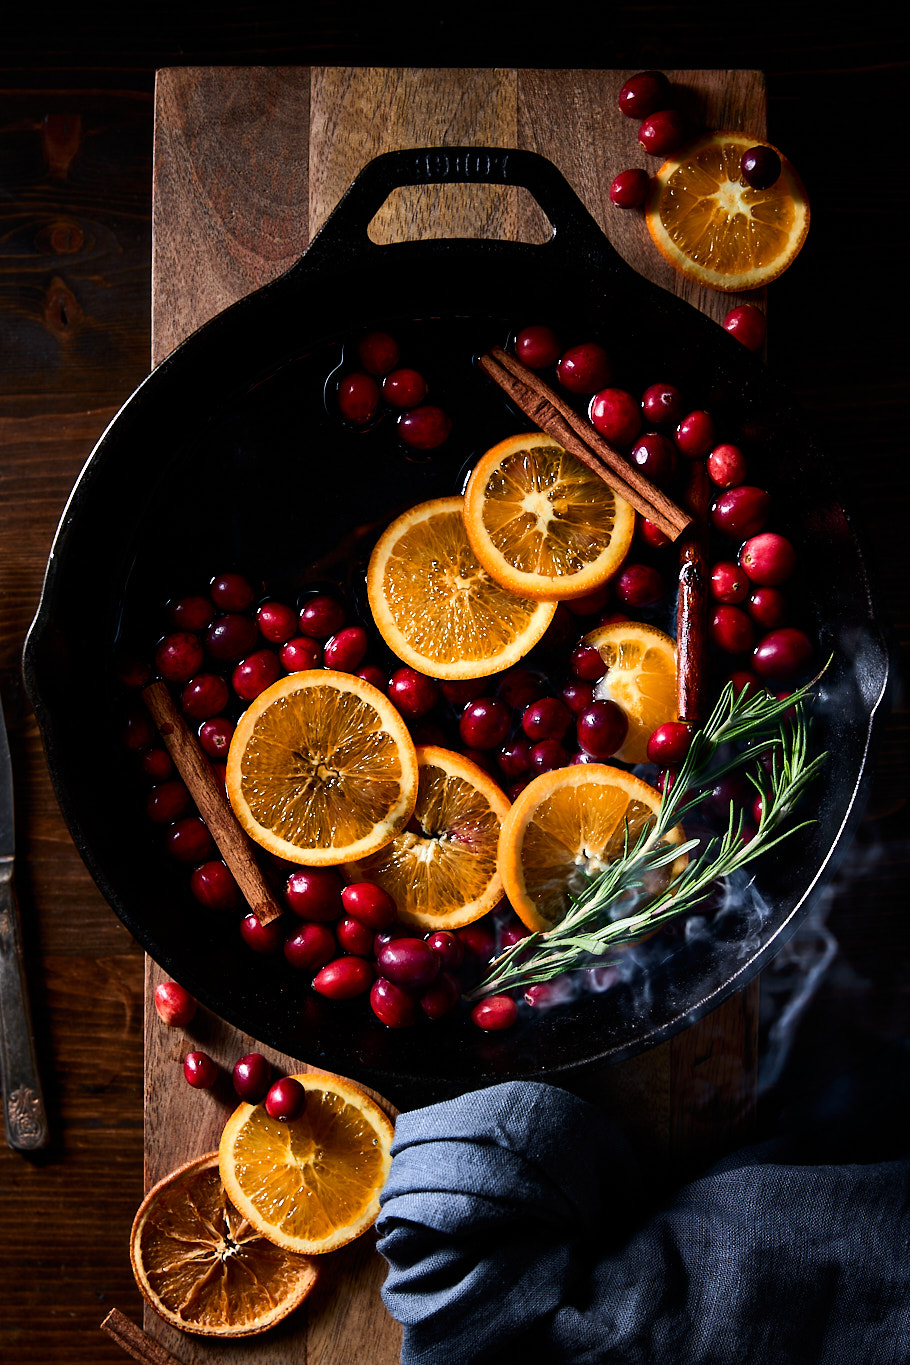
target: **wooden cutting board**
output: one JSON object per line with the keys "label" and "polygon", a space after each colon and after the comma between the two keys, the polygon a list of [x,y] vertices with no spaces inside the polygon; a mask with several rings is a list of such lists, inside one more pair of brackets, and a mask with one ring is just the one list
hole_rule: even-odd
{"label": "wooden cutting board", "polygon": [[[656,167],[637,144],[637,123],[620,115],[615,100],[628,71],[337,68],[171,69],[157,74],[153,201],[153,364],[213,315],[282,272],[295,261],[365,162],[386,150],[431,145],[509,146],[535,150],[555,162],[624,258],[642,274],[721,321],[730,300],[678,277],[653,249],[639,212],[618,210],[609,203],[608,188],[616,173],[630,166]],[[663,1157],[671,1173],[708,1158],[744,1134],[754,1108],[758,981],[704,1019],[641,1057],[584,1080],[585,1093],[611,1106],[651,1154]],[[265,1337],[231,1346],[175,1333],[146,1308],[145,1328],[182,1361],[300,1365],[391,1364],[400,1358],[400,1330],[385,1311],[378,1293],[386,1268],[369,1236],[327,1260],[320,1287],[295,1317]],[[147,1188],[180,1163],[215,1147],[234,1100],[228,1089],[198,1093],[182,1082],[182,1059],[192,1045],[206,1050],[228,1070],[242,1053],[260,1049],[283,1071],[305,1069],[305,1059],[285,1058],[202,1011],[186,1033],[161,1026],[151,996],[163,973],[149,959],[146,972],[145,1175]],[[510,187],[447,186],[401,190],[382,208],[370,231],[379,242],[426,236],[479,236],[540,241],[541,217],[527,192]],[[761,139],[766,129],[765,83],[758,72],[668,72],[705,126],[741,128]]]}

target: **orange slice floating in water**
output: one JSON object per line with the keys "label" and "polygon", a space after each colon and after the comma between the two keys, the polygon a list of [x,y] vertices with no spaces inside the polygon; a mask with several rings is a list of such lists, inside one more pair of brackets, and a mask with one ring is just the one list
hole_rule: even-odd
{"label": "orange slice floating in water", "polygon": [[647,743],[654,729],[663,723],[677,718],[676,647],[671,637],[654,627],[629,620],[599,627],[585,636],[585,643],[596,647],[607,666],[605,675],[595,683],[595,697],[614,701],[626,714],[629,724],[628,735],[614,757],[631,764],[647,762]]}

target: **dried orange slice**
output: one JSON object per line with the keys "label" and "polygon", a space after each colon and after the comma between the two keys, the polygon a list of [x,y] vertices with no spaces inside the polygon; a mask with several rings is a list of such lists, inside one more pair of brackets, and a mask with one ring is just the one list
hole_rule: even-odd
{"label": "dried orange slice", "polygon": [[503,895],[501,879],[497,871],[497,850],[501,825],[510,808],[509,800],[489,775],[469,759],[436,745],[417,747],[419,770],[418,799],[409,829],[398,836],[381,851],[343,869],[352,880],[367,880],[382,886],[395,900],[401,922],[427,929],[451,929],[471,923],[493,908]]}
{"label": "dried orange slice", "polygon": [[528,597],[561,600],[584,595],[603,584],[615,573],[626,556],[635,526],[635,511],[602,480],[549,436],[536,431],[505,439],[486,452],[472,472],[464,495],[464,515],[468,538],[478,558],[491,577],[511,591]]}
{"label": "dried orange slice", "polygon": [[514,594],[493,580],[481,565],[467,537],[463,515],[463,499],[457,496],[424,502],[398,517],[381,536],[369,560],[367,583],[369,603],[377,627],[394,654],[414,668],[434,678],[456,680],[488,676],[505,670],[525,655],[539,641],[555,613],[555,602],[541,602]]}
{"label": "dried orange slice", "polygon": [[648,229],[660,253],[682,274],[714,289],[727,292],[757,289],[777,278],[792,263],[806,239],[811,215],[805,189],[790,162],[780,153],[782,169],[778,180],[767,190],[752,189],[742,179],[740,164],[743,153],[757,144],[756,139],[742,132],[721,131],[704,135],[664,163],[651,182],[645,208]]}
{"label": "dried orange slice", "polygon": [[[661,796],[632,773],[605,764],[586,764],[557,769],[537,776],[521,791],[504,822],[500,838],[498,863],[507,897],[522,921],[535,932],[552,930],[570,908],[571,898],[586,888],[592,878],[623,854],[626,837],[633,843],[644,826],[655,822]],[[681,827],[674,828],[665,841],[678,844],[684,839]],[[678,859],[670,873],[659,874],[666,880],[685,865]]]}
{"label": "dried orange slice", "polygon": [[607,666],[607,671],[594,687],[596,698],[612,700],[625,712],[629,723],[627,737],[614,756],[631,764],[647,762],[647,744],[651,734],[658,725],[677,718],[676,647],[672,638],[656,628],[642,623],[623,621],[599,627],[585,636],[585,642],[597,648]]}
{"label": "dried orange slice", "polygon": [[130,1245],[131,1264],[139,1288],[151,1307],[173,1326],[185,1332],[224,1338],[259,1334],[282,1320],[306,1298],[316,1282],[316,1266],[307,1256],[279,1248],[254,1229],[229,1201],[219,1173],[218,1152],[213,1152],[179,1167],[156,1185],[141,1204],[133,1224]]}
{"label": "dried orange slice", "polygon": [[372,1225],[379,1213],[379,1193],[387,1177],[391,1161],[392,1121],[372,1097],[348,1079],[313,1071],[294,1078],[306,1089],[306,1103],[299,1117],[280,1122],[269,1117],[264,1105],[240,1104],[223,1129],[219,1150],[220,1175],[231,1201],[260,1234],[286,1250],[312,1255],[334,1250],[353,1240]]}
{"label": "dried orange slice", "polygon": [[283,859],[312,866],[338,864],[375,852],[404,828],[413,810],[417,792],[417,761],[414,745],[399,712],[381,691],[354,675],[321,669],[295,673],[279,680],[257,697],[239,719],[228,753],[226,780],[228,797],[241,825],[256,842]]}

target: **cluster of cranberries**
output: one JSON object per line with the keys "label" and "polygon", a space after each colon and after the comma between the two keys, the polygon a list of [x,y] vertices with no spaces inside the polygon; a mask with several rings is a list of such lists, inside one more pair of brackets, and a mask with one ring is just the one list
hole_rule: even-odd
{"label": "cluster of cranberries", "polygon": [[335,399],[340,416],[353,427],[363,429],[371,426],[382,414],[394,415],[398,436],[404,445],[418,451],[431,451],[442,445],[451,431],[451,419],[443,408],[428,401],[428,382],[418,369],[402,365],[399,345],[394,337],[383,331],[373,331],[360,338],[356,350],[360,368],[347,371],[338,381]]}

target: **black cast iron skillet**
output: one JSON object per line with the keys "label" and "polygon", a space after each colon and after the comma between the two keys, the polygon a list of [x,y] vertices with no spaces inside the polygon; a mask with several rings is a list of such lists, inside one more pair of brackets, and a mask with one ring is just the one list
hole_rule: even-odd
{"label": "black cast iron skillet", "polygon": [[[889,668],[859,549],[820,450],[766,369],[714,322],[637,276],[618,256],[555,167],[528,151],[453,149],[393,152],[366,166],[302,258],[285,275],[216,317],[169,356],[134,393],[100,440],[70,496],[53,545],[39,608],[26,644],[24,667],[59,800],[76,844],[105,897],[148,953],[207,1006],[266,1044],[369,1082],[403,1105],[515,1076],[570,1079],[575,1069],[625,1057],[668,1036],[742,987],[786,941],[834,865],[856,818]],[[493,441],[528,426],[479,372],[473,358],[530,321],[551,321],[566,339],[601,338],[619,363],[618,383],[634,392],[670,379],[747,440],[753,477],[774,495],[775,527],[792,537],[800,553],[799,614],[831,664],[819,688],[817,740],[831,755],[811,800],[816,824],[760,863],[757,883],[727,907],[656,936],[626,962],[621,982],[496,1035],[483,1035],[460,1016],[410,1030],[390,1031],[373,1018],[365,1002],[335,1005],[311,994],[282,960],[258,958],[242,944],[232,922],[195,904],[142,811],[142,798],[121,741],[122,705],[112,661],[123,640],[151,645],[163,601],[234,565],[293,595],[313,581],[338,580],[357,599],[369,546],[392,515],[421,499],[460,491],[466,470]],[[423,463],[406,459],[388,422],[368,433],[345,431],[323,396],[356,338],[373,325],[391,330],[427,374],[456,421],[447,446]],[[394,187],[445,182],[502,183],[527,187],[555,228],[544,246],[466,239],[374,245],[366,227]]]}

